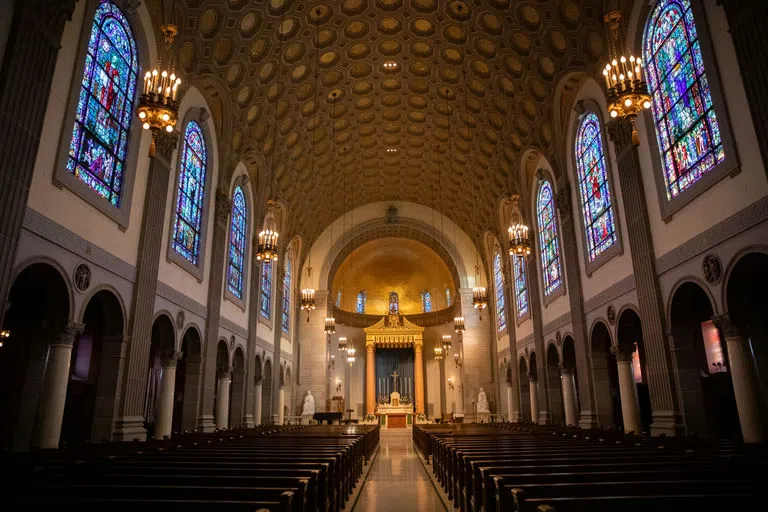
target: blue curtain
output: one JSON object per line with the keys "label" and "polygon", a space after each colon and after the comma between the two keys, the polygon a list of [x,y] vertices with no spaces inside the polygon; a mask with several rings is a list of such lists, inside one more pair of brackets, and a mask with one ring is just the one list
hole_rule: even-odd
{"label": "blue curtain", "polygon": [[[414,372],[414,353],[412,348],[404,349],[395,349],[377,348],[376,353],[376,392],[377,400],[383,395],[388,397],[391,392],[397,391],[404,396],[408,396],[413,400],[414,390],[413,378]],[[392,377],[393,372],[397,370],[398,376],[396,386]]]}

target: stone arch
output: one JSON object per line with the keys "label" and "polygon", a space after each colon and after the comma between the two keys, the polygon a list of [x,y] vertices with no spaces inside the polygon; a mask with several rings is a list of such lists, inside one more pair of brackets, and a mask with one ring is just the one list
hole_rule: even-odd
{"label": "stone arch", "polygon": [[531,418],[530,395],[530,385],[528,371],[528,363],[525,355],[520,355],[518,362],[518,374],[521,403],[521,416],[522,422],[529,423],[533,420]]}
{"label": "stone arch", "polygon": [[628,307],[622,309],[617,317],[616,332],[616,346],[618,351],[627,351],[632,353],[632,364],[640,412],[641,425],[644,431],[649,431],[652,418],[652,414],[649,388],[646,376],[646,358],[641,319],[634,307]]}
{"label": "stone arch", "polygon": [[266,425],[272,423],[271,413],[272,409],[272,398],[273,376],[273,370],[271,358],[266,358],[264,365],[262,391],[262,424]]}
{"label": "stone arch", "polygon": [[202,372],[202,337],[200,328],[193,323],[186,327],[181,339],[180,346],[181,356],[177,363],[174,391],[174,402],[172,426],[172,431],[176,433],[195,430],[198,414],[200,383]]}
{"label": "stone arch", "polygon": [[145,417],[148,440],[154,436],[157,424],[160,402],[160,388],[163,376],[163,360],[174,352],[176,348],[176,328],[171,316],[165,313],[157,313],[152,325],[148,364],[147,385],[147,392],[145,404]]}
{"label": "stone arch", "polygon": [[622,419],[620,395],[616,357],[611,349],[613,345],[608,327],[603,321],[597,321],[593,324],[590,334],[590,343],[594,384],[596,400],[598,422],[602,427],[611,428],[619,428],[622,424]]}
{"label": "stone arch", "polygon": [[246,380],[245,355],[242,347],[238,345],[234,350],[232,358],[232,370],[229,413],[229,427],[234,428],[242,426],[245,413],[245,400],[246,392],[245,388]]}
{"label": "stone arch", "polygon": [[557,345],[551,341],[547,346],[546,353],[546,383],[543,384],[548,388],[550,400],[550,414],[551,422],[555,425],[564,425],[565,419],[560,380],[560,368],[562,360]]}

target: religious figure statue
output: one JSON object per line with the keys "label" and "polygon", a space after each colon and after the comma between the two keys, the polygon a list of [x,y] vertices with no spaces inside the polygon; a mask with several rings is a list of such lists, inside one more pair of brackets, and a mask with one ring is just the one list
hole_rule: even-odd
{"label": "religious figure statue", "polygon": [[486,394],[483,388],[481,387],[478,395],[477,408],[477,413],[488,413],[490,412]]}
{"label": "religious figure statue", "polygon": [[302,415],[315,415],[315,400],[312,394],[311,395],[311,390],[307,390],[307,392],[304,398],[303,405]]}
{"label": "religious figure statue", "polygon": [[403,320],[399,312],[399,298],[397,292],[390,292],[389,310],[388,314],[385,320],[385,327],[403,327]]}

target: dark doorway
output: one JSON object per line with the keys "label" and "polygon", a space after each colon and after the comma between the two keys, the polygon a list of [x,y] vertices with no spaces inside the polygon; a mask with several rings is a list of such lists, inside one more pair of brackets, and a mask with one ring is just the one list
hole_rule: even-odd
{"label": "dark doorway", "polygon": [[606,326],[601,322],[597,322],[593,328],[591,338],[591,351],[595,390],[597,400],[598,420],[600,427],[620,429],[623,425],[617,363],[615,355],[611,353],[611,341],[610,334]]}
{"label": "dark doorway", "polygon": [[181,357],[177,364],[174,391],[174,402],[172,428],[174,433],[194,430],[197,424],[198,408],[198,400],[202,362],[201,355],[201,344],[200,335],[197,329],[189,326],[182,339]]}
{"label": "dark doorway", "polygon": [[146,398],[145,407],[145,427],[147,431],[147,439],[154,438],[159,393],[163,370],[162,371],[161,358],[162,354],[173,351],[175,347],[175,332],[173,323],[167,315],[159,315],[153,323],[150,348]]}
{"label": "dark doorway", "polygon": [[521,357],[519,361],[519,371],[518,375],[519,383],[521,410],[521,414],[522,422],[527,423],[531,423],[530,392],[530,386],[527,363],[524,357]]}
{"label": "dark doorway", "polygon": [[649,432],[652,419],[652,410],[646,370],[646,360],[642,328],[639,316],[633,309],[625,309],[619,317],[617,327],[617,340],[620,345],[632,346],[636,349],[632,363],[634,373],[640,411],[640,418],[643,431]]}
{"label": "dark doorway", "polygon": [[548,386],[551,421],[552,425],[565,425],[564,417],[563,398],[561,386],[560,371],[560,358],[555,344],[549,344],[547,351],[547,381],[546,385]]}

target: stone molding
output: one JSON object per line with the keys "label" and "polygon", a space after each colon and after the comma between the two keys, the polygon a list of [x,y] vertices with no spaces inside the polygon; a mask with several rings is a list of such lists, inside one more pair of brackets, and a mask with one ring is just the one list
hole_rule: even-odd
{"label": "stone molding", "polygon": [[207,308],[203,305],[183,294],[165,283],[158,281],[157,284],[157,295],[168,300],[194,314],[202,318],[207,320]]}

